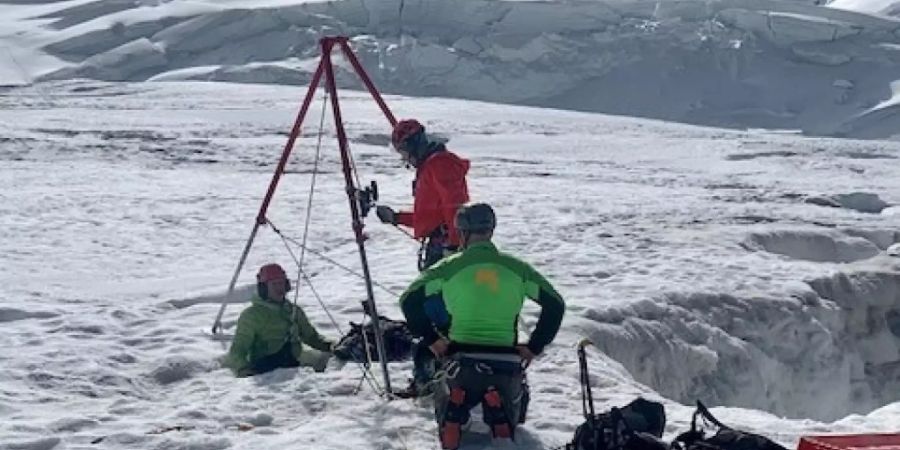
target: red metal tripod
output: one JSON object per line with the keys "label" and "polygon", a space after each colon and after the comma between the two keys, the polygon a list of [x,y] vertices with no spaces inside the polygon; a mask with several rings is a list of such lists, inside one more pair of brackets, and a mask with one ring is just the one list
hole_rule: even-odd
{"label": "red metal tripod", "polygon": [[358,246],[367,293],[367,310],[373,322],[376,339],[376,345],[383,372],[386,392],[391,393],[390,381],[382,333],[374,297],[372,283],[364,243],[363,227],[357,195],[361,191],[354,183],[348,143],[343,124],[331,55],[335,46],[338,46],[384,114],[392,128],[396,123],[395,118],[348,44],[348,37],[325,37],[320,40],[322,55],[292,129],[261,205],[249,238],[246,244],[235,272],[230,282],[226,299],[221,306],[212,329],[214,335],[221,331],[221,320],[227,304],[232,296],[238,277],[246,260],[259,228],[267,223],[266,213],[300,132],[302,125],[315,93],[324,75],[325,89],[330,96],[346,187],[352,218],[352,226]]}

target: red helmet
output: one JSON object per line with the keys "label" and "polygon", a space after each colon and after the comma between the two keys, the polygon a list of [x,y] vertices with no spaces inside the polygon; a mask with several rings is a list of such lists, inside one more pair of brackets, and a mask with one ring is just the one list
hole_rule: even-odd
{"label": "red helmet", "polygon": [[395,148],[401,148],[405,141],[410,137],[424,130],[424,127],[416,119],[405,119],[407,120],[402,120],[395,125],[392,135],[392,143]]}
{"label": "red helmet", "polygon": [[280,265],[274,263],[270,263],[265,265],[261,267],[257,275],[257,281],[260,283],[265,283],[269,281],[276,280],[286,280],[287,278],[286,272],[284,270]]}

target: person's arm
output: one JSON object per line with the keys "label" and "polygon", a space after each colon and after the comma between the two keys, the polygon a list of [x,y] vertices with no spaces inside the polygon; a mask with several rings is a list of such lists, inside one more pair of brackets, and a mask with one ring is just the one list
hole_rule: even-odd
{"label": "person's arm", "polygon": [[309,321],[301,307],[295,307],[294,311],[296,323],[302,342],[317,350],[325,352],[331,352],[333,343],[332,341],[321,336]]}
{"label": "person's arm", "polygon": [[409,329],[415,335],[423,337],[423,342],[428,346],[440,338],[435,330],[430,317],[428,305],[433,305],[435,301],[443,303],[441,296],[440,280],[433,275],[431,271],[425,271],[401,296],[400,301],[401,309],[404,315]]}
{"label": "person's arm", "polygon": [[439,203],[441,207],[440,213],[444,224],[446,223],[448,234],[453,241],[457,235],[455,223],[455,217],[459,206],[468,202],[469,198],[466,180],[466,172],[461,170],[448,170],[446,171],[435,171],[433,175],[435,182],[435,189],[439,197]]}
{"label": "person's arm", "polygon": [[529,339],[527,347],[534,355],[540,354],[547,345],[554,339],[560,327],[565,310],[565,304],[563,298],[545,278],[529,266],[526,282],[526,295],[541,306],[541,312],[537,323]]}
{"label": "person's arm", "polygon": [[225,366],[230,368],[236,376],[241,377],[249,376],[253,374],[251,367],[250,356],[256,335],[256,328],[257,324],[254,316],[251,311],[245,311],[240,315],[236,328],[236,332],[226,359]]}
{"label": "person's arm", "polygon": [[403,225],[410,228],[414,228],[414,213],[410,211],[396,211],[395,217],[397,225]]}

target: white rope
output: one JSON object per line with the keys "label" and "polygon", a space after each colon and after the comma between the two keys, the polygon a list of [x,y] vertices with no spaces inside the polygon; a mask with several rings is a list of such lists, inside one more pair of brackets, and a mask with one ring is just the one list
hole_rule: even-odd
{"label": "white rope", "polygon": [[[355,361],[362,372],[363,376],[376,393],[383,395],[384,391],[369,367],[372,362],[370,358],[365,362]],[[301,270],[300,274],[309,287],[314,296],[332,323],[343,337],[343,332],[335,319],[314,287],[310,279],[306,273]],[[276,233],[281,237],[285,246],[295,263],[299,265],[299,260],[294,252],[288,244],[287,240],[270,221],[269,224]],[[294,319],[294,314],[291,318]]]}
{"label": "white rope", "polygon": [[[307,244],[312,214],[312,210],[316,179],[318,173],[325,116],[328,94],[326,89],[323,99],[322,111],[318,131],[316,150],[307,205],[304,228],[301,243],[287,237],[273,224],[267,219],[268,223],[277,234],[281,237],[284,244],[297,266],[297,281],[298,289],[295,289],[293,305],[297,307],[299,296],[299,282],[301,278],[305,281],[307,285],[335,328],[343,336],[343,331],[318,293],[303,266],[306,252],[315,253],[309,249]],[[369,348],[369,341],[364,327],[361,331],[365,353],[366,362],[355,361],[362,364],[361,370],[364,378],[379,395],[391,395],[392,393],[385,391],[377,381],[371,371],[370,367],[374,361]],[[361,186],[357,169],[348,143],[347,154],[357,186]],[[351,269],[325,257],[320,254],[316,254],[337,266],[364,279],[364,276]],[[300,257],[298,258],[288,243],[290,242],[300,247]],[[396,296],[397,293],[377,283],[371,283]]]}
{"label": "white rope", "polygon": [[326,107],[328,95],[327,89],[324,90],[317,141],[315,156],[306,211],[306,215],[301,248],[301,253],[299,266],[301,272],[303,269],[303,263],[305,259],[306,246],[311,218],[311,214],[320,158]]}
{"label": "white rope", "polygon": [[[270,225],[282,239],[284,244],[297,266],[297,276],[293,304],[297,309],[299,296],[299,282],[302,278],[333,325],[340,335],[344,335],[343,330],[329,310],[322,298],[318,293],[303,266],[308,247],[307,245],[312,214],[312,209],[316,183],[320,160],[326,107],[327,105],[328,93],[326,88],[323,96],[316,148],[307,204],[302,240],[299,244],[300,250],[300,257],[298,258],[290,246],[286,237],[268,220]],[[372,360],[367,351],[367,360],[361,368],[364,378],[376,392],[383,394],[383,390],[371,372],[370,367]],[[365,341],[365,332],[363,336]]]}
{"label": "white rope", "polygon": [[[299,279],[305,274],[303,265],[305,258],[306,246],[311,218],[311,214],[320,154],[326,107],[328,95],[327,89],[325,89],[323,95],[323,100],[318,131],[318,136],[313,168],[310,185],[310,190],[307,204],[305,222],[299,260],[294,258],[298,268],[297,280],[295,284],[299,288]],[[299,289],[295,289],[293,303],[296,308],[298,304],[299,294]],[[343,335],[343,333],[335,320],[331,316],[326,307],[325,309],[337,330]],[[308,280],[307,281],[313,293],[318,297]],[[286,246],[293,257],[293,253],[287,245]],[[321,302],[324,309],[324,303]],[[274,225],[271,226],[275,229]]]}
{"label": "white rope", "polygon": [[[308,253],[312,254],[324,260],[330,264],[346,272],[359,278],[364,279],[365,277],[353,269],[344,265],[322,253],[312,249],[308,247],[304,247]],[[269,220],[268,224],[273,227],[280,236],[285,240],[299,247],[304,245],[296,239],[282,234],[279,230],[275,229],[274,225]],[[373,280],[372,281],[373,285],[398,298],[401,293]]]}

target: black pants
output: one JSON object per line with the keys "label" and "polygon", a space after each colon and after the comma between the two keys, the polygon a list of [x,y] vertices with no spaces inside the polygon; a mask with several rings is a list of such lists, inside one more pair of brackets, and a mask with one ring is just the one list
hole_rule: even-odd
{"label": "black pants", "polygon": [[259,359],[253,362],[251,368],[255,374],[261,374],[272,371],[279,368],[291,368],[301,366],[298,360],[294,357],[291,344],[290,342],[286,342],[282,348],[278,352]]}
{"label": "black pants", "polygon": [[420,340],[420,341],[415,344],[415,352],[413,356],[414,367],[413,368],[413,377],[416,384],[422,384],[432,379],[434,375],[435,369],[434,370],[435,359],[434,355],[426,344]]}
{"label": "black pants", "polygon": [[324,371],[331,354],[306,347],[303,348],[298,360],[293,354],[292,343],[286,342],[276,353],[258,359],[251,364],[251,369],[255,375],[265,373],[280,368],[311,367],[317,372]]}
{"label": "black pants", "polygon": [[428,238],[428,239],[421,249],[419,256],[418,267],[421,272],[425,270],[439,261],[443,258],[457,251],[457,247],[455,246],[445,245],[445,239],[443,238],[438,239],[432,238]]}
{"label": "black pants", "polygon": [[[466,418],[470,409],[483,402],[482,401],[490,386],[496,389],[502,399],[503,409],[508,423],[512,429],[518,424],[522,408],[523,394],[523,382],[524,372],[518,364],[506,361],[494,363],[488,360],[465,361],[460,357],[454,357],[445,368],[447,374],[443,382],[436,387],[434,396],[435,416],[439,425],[444,422],[450,403],[450,391],[455,388],[462,388],[465,392],[464,409]],[[486,423],[489,418],[485,415]]]}
{"label": "black pants", "polygon": [[[414,344],[413,365],[413,376],[414,382],[418,385],[422,385],[428,382],[433,378],[436,371],[437,362],[435,357],[428,345],[420,339]],[[446,336],[449,331],[449,323],[441,324],[437,331]]]}

